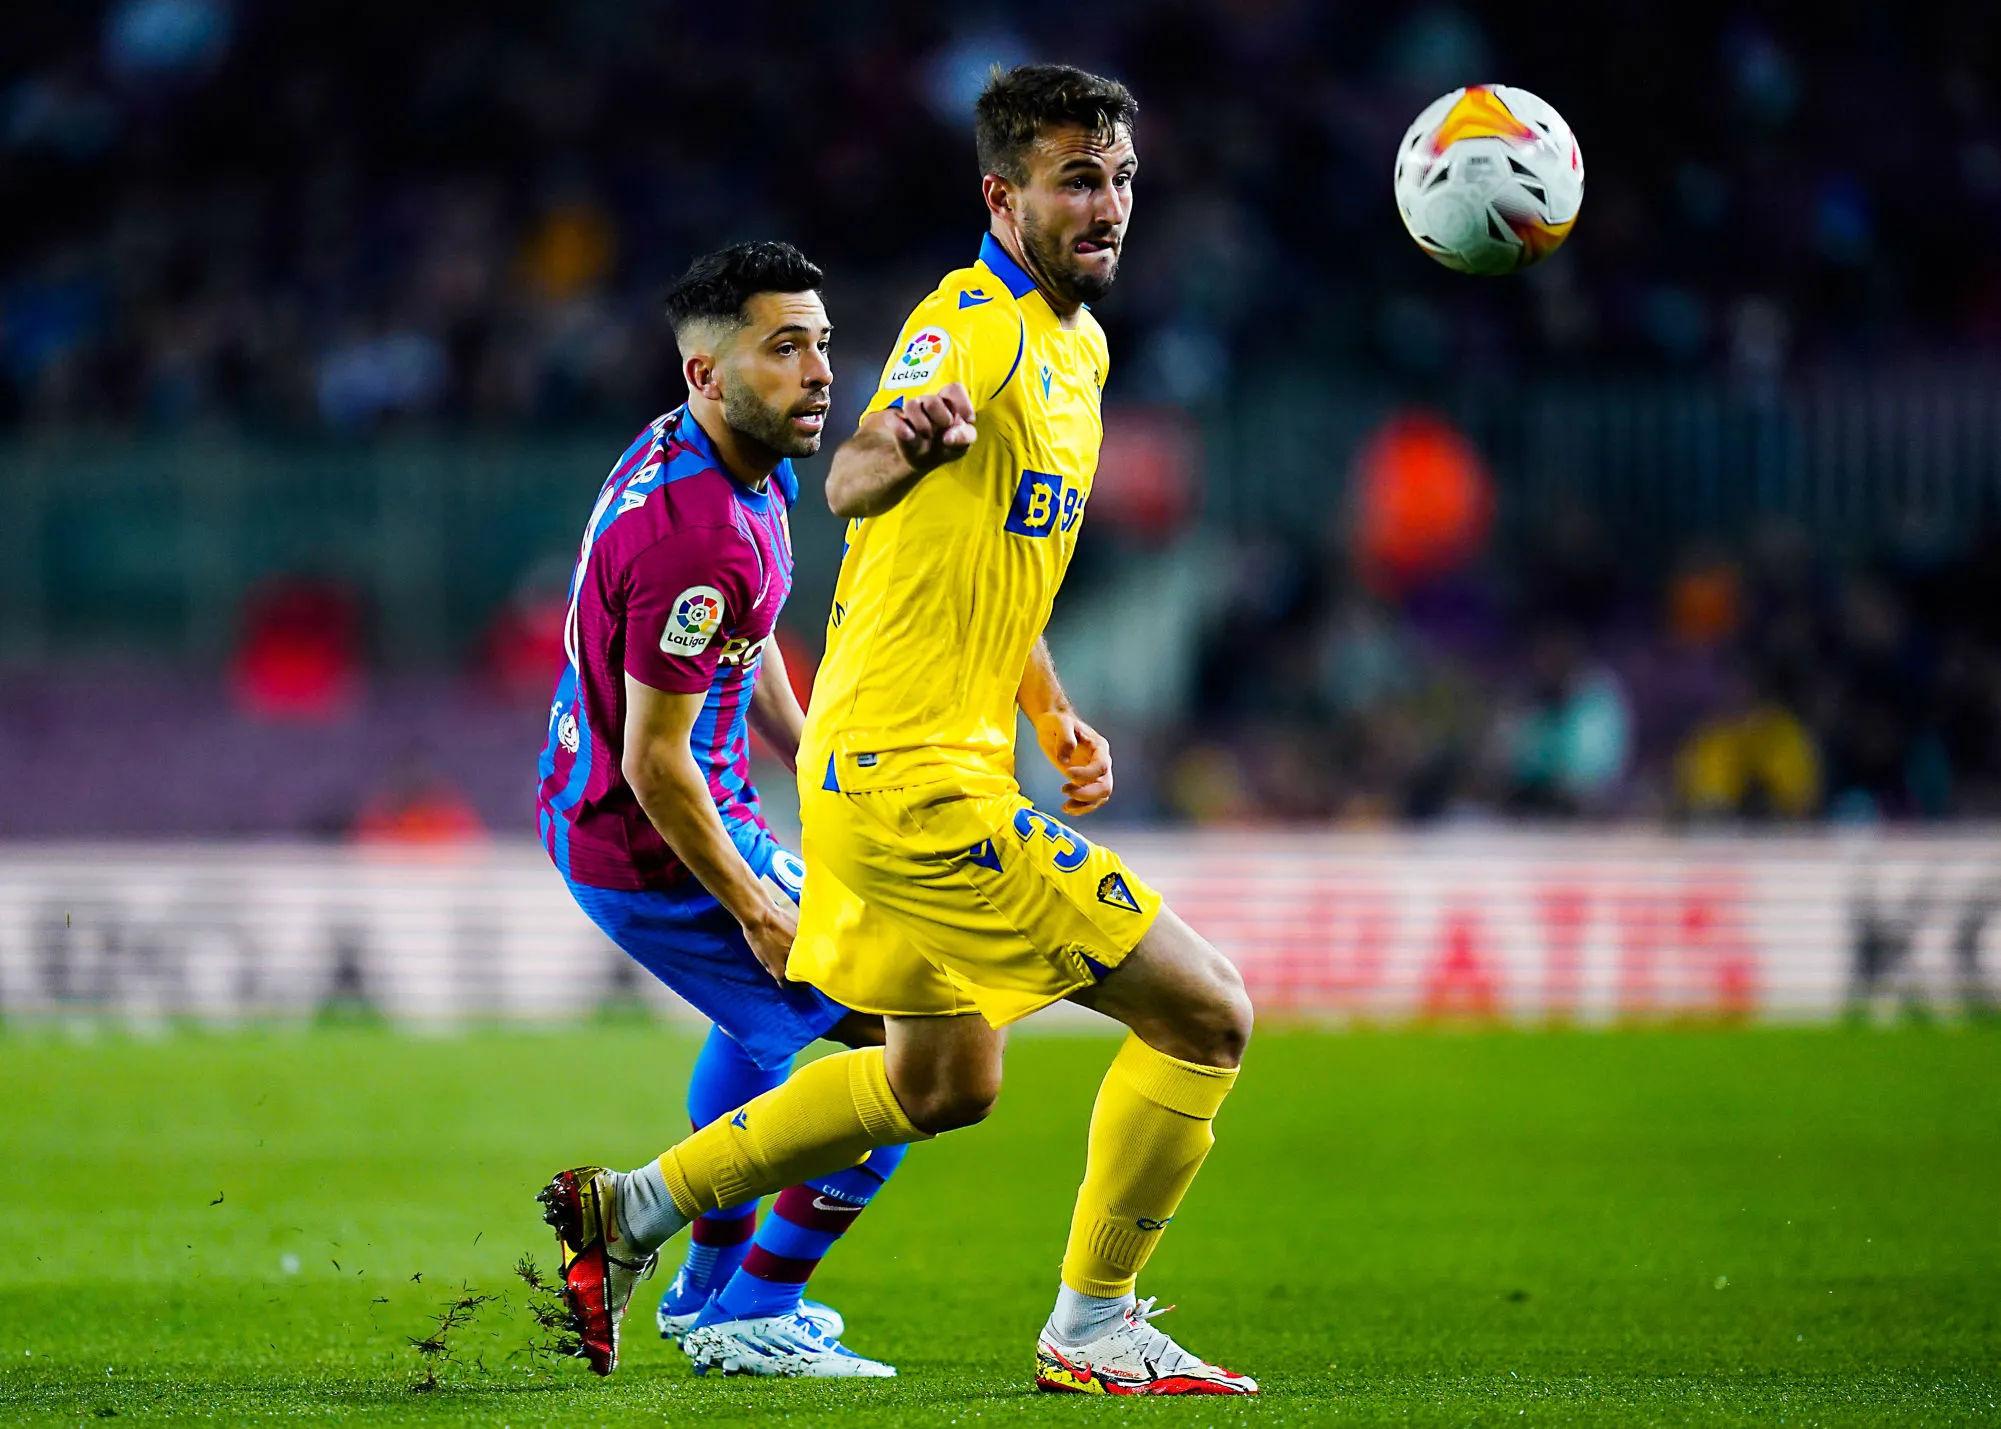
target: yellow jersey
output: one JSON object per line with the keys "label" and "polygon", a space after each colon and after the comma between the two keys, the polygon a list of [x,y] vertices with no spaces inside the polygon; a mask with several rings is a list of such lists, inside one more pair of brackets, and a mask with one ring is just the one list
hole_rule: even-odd
{"label": "yellow jersey", "polygon": [[1072,555],[1096,470],[1102,436],[1100,401],[1110,362],[1103,330],[1084,308],[1067,329],[1020,266],[990,234],[974,266],[951,272],[908,318],[867,412],[871,413],[960,381],[975,407],[976,440],[966,453],[922,476],[892,510],[851,523],[801,747],[800,777],[828,789],[881,789],[950,780],[973,792],[1011,785],[1014,771],[1015,701],[1029,652],[1042,633]]}

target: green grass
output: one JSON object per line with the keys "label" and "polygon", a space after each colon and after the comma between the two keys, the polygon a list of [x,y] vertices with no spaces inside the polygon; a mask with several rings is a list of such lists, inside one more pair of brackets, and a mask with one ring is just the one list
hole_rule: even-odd
{"label": "green grass", "polygon": [[[693,1041],[664,1031],[627,1027],[430,1040],[366,1031],[76,1039],[49,1028],[0,1034],[0,1421],[209,1414],[220,1420],[315,1417],[495,1424],[657,1422],[1000,1426],[1141,1421],[1196,1426],[1326,1423],[1940,1423],[2001,1418],[2001,1036],[1979,1031],[1263,1036],[1219,1126],[1220,1144],[1141,1287],[1183,1306],[1166,1325],[1197,1350],[1260,1376],[1263,1399],[1112,1404],[1026,1392],[1034,1336],[1051,1296],[1090,1100],[1112,1044],[1089,1038],[1018,1038],[1002,1107],[990,1124],[919,1149],[816,1282],[848,1314],[855,1346],[901,1364],[897,1382],[837,1385],[698,1379],[651,1332],[647,1300],[616,1378],[519,1354],[531,1328],[509,1268],[523,1250],[553,1259],[529,1196],[554,1168],[585,1159],[637,1165],[673,1132]],[[419,1394],[410,1342],[459,1285],[508,1296],[479,1312],[436,1391]]]}

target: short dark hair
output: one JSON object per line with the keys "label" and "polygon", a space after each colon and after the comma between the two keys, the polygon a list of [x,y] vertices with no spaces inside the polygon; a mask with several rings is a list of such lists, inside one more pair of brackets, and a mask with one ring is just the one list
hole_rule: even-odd
{"label": "short dark hair", "polygon": [[822,270],[791,245],[780,241],[758,241],[735,244],[697,257],[664,298],[665,316],[678,337],[691,323],[716,322],[740,327],[745,321],[745,306],[753,295],[763,292],[793,293],[819,290],[825,278]]}
{"label": "short dark hair", "polygon": [[1024,156],[1041,130],[1075,124],[1095,133],[1109,133],[1122,124],[1130,129],[1137,115],[1137,102],[1123,84],[1065,64],[1026,64],[1005,71],[995,65],[975,107],[976,149],[983,173],[991,173],[1018,184],[1029,178]]}

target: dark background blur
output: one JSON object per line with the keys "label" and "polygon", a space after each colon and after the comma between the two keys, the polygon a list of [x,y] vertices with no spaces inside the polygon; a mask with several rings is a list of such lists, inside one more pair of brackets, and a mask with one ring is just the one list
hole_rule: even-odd
{"label": "dark background blur", "polygon": [[[841,407],[858,411],[902,316],[945,270],[971,261],[983,223],[967,113],[989,63],[1060,58],[1118,74],[1141,99],[1139,200],[1120,283],[1101,310],[1114,350],[1101,487],[1051,639],[1082,707],[1119,741],[1123,815],[1143,820],[1383,822],[1511,816],[1692,822],[1981,818],[2001,813],[2001,256],[2001,11],[1971,4],[1411,6],[1293,3],[966,6],[950,17],[890,5],[121,2],[11,6],[0,79],[0,730],[15,760],[0,835],[308,834],[406,840],[525,835],[568,564],[600,477],[635,429],[682,396],[656,296],[695,252],[746,237],[787,237],[828,270]],[[1531,88],[1573,124],[1589,176],[1577,232],[1555,260],[1512,279],[1468,279],[1432,265],[1404,235],[1389,194],[1394,143],[1425,102],[1480,80]],[[808,466],[789,643],[810,670],[840,542]]]}

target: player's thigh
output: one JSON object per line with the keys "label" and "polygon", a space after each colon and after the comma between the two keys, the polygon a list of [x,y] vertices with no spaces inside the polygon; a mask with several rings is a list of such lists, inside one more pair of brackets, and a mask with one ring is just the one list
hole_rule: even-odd
{"label": "player's thigh", "polygon": [[808,873],[800,930],[792,955],[791,970],[856,1008],[903,1016],[952,1015],[977,1009],[1002,1022],[984,989],[1034,981],[1041,966],[1007,912],[968,881],[968,866],[991,827],[966,813],[969,800],[942,787],[855,794],[802,790],[801,812]]}
{"label": "player's thigh", "polygon": [[1034,808],[1017,790],[976,796],[948,792],[906,795],[877,817],[897,820],[882,862],[863,871],[867,898],[908,927],[927,952],[996,1026],[1015,1021],[1098,980],[1124,959],[1151,923],[1160,899],[1114,855]]}
{"label": "player's thigh", "polygon": [[1147,932],[1120,965],[1096,983],[1073,994],[1070,999],[1124,1023],[1152,1047],[1170,1056],[1204,1065],[1234,1067],[1240,1062],[1252,1028],[1252,1010],[1241,976],[1234,965],[1169,908],[1163,907]]}
{"label": "player's thigh", "polygon": [[788,1066],[792,1056],[831,1029],[849,1011],[808,985],[776,983],[751,951],[736,920],[711,901],[648,891],[601,890],[572,884],[571,889],[581,908],[622,951],[730,1035],[761,1068]]}
{"label": "player's thigh", "polygon": [[843,875],[854,877],[857,832],[839,817],[840,809],[811,809],[803,799],[805,874],[800,923],[788,963],[789,977],[812,985],[849,1008],[877,1015],[949,1015],[972,1010],[973,1006],[897,920],[849,886]]}
{"label": "player's thigh", "polygon": [[922,1129],[936,1134],[983,1120],[1000,1096],[1005,1033],[977,1015],[885,1018],[885,1059],[891,1087],[905,1113]]}

